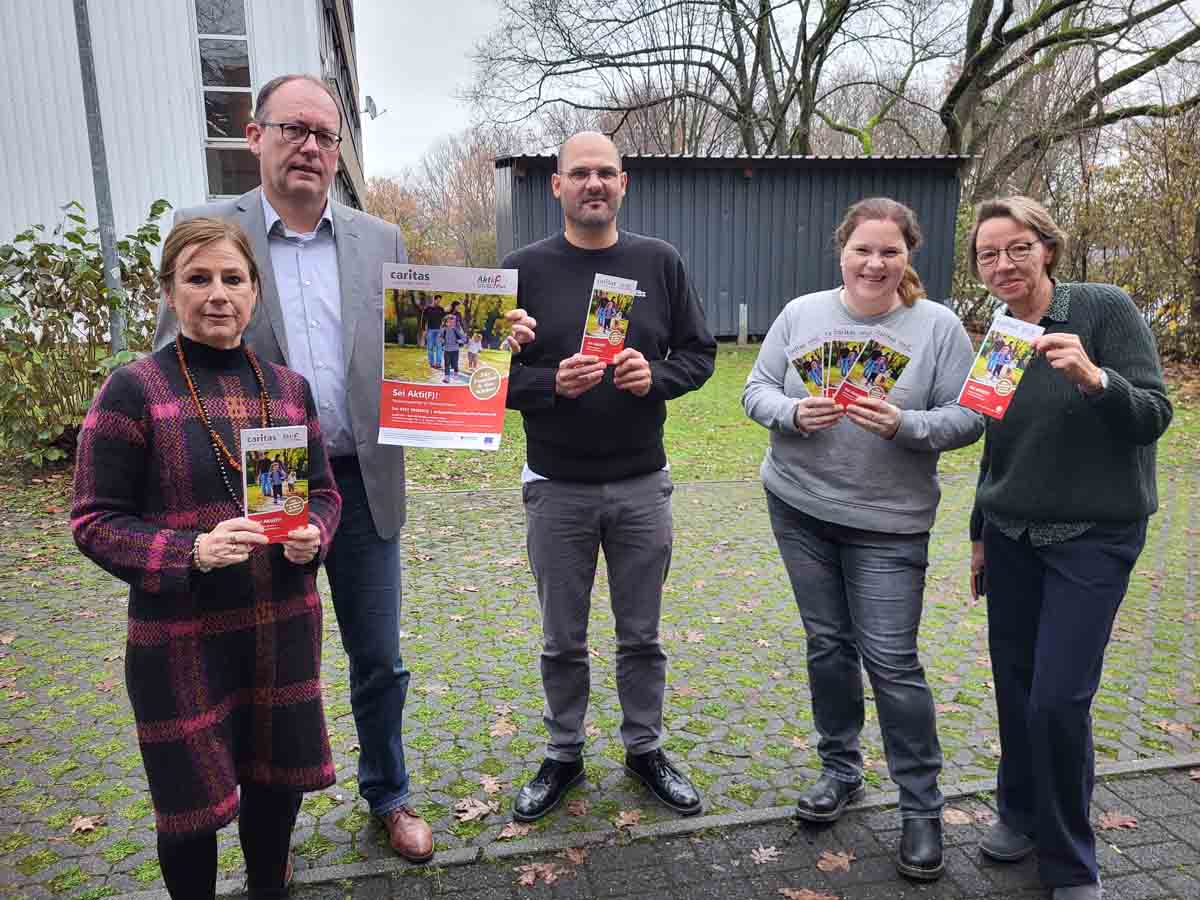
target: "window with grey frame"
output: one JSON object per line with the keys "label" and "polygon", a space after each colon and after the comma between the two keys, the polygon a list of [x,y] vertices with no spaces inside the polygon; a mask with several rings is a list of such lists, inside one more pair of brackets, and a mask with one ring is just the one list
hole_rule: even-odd
{"label": "window with grey frame", "polygon": [[253,97],[245,0],[194,0],[195,4],[200,63],[200,80],[204,106],[205,132],[205,154],[209,197],[237,196],[258,185],[260,180],[258,162],[249,150],[245,137],[245,128],[252,115]]}

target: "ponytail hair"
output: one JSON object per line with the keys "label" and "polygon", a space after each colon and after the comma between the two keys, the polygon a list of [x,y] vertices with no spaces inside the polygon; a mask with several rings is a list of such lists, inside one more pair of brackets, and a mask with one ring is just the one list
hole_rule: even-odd
{"label": "ponytail hair", "polygon": [[901,302],[906,306],[911,307],[919,299],[927,297],[927,293],[916,270],[909,264],[906,268],[897,289]]}

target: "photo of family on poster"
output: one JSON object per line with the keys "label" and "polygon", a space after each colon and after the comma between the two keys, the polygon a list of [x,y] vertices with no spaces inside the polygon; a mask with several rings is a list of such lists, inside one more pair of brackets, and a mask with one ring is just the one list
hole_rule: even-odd
{"label": "photo of family on poster", "polygon": [[510,330],[504,314],[515,307],[515,296],[439,291],[387,289],[384,293],[384,380],[438,384],[467,384],[472,373],[484,365],[495,368],[502,378],[508,375],[511,353],[503,347]]}
{"label": "photo of family on poster", "polygon": [[288,497],[298,497],[306,502],[308,498],[308,469],[307,448],[286,448],[278,449],[245,451],[246,464],[244,470],[247,514],[269,512],[283,508]]}
{"label": "photo of family on poster", "polygon": [[586,336],[612,341],[614,334],[623,342],[628,325],[628,311],[634,300],[634,295],[596,288],[592,292],[588,320],[585,327]]}
{"label": "photo of family on poster", "polygon": [[809,349],[803,348],[791,358],[791,363],[799,375],[806,389],[811,396],[822,396],[824,392],[825,379],[823,375],[824,369],[825,344],[819,343]]}

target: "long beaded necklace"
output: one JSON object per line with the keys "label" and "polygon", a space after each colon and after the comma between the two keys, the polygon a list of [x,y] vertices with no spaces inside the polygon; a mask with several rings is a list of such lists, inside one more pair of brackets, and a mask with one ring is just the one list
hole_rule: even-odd
{"label": "long beaded necklace", "polygon": [[[241,475],[242,469],[240,461],[229,449],[212,424],[202,398],[196,388],[184,356],[181,341],[177,335],[175,346],[177,358],[197,412],[210,437],[210,444],[213,450],[219,472],[229,494],[235,503],[241,504],[242,500],[241,493],[233,490],[225,464]],[[244,343],[244,352],[258,384],[259,391],[261,427],[265,428],[270,427],[271,420],[269,406],[269,400],[262,371],[255,355]]]}

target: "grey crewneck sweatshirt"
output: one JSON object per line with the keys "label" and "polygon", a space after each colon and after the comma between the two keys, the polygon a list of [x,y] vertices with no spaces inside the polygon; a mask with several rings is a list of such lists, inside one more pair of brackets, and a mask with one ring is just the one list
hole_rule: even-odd
{"label": "grey crewneck sweatshirt", "polygon": [[[930,530],[940,497],[936,470],[939,453],[972,444],[984,432],[984,417],[955,403],[975,354],[960,320],[942,304],[923,299],[872,318],[852,316],[835,289],[802,296],[789,302],[766,335],[742,396],[746,414],[770,431],[770,443],[760,470],[765,487],[788,504],[816,518],[849,527],[877,531],[912,534]],[[796,429],[793,410],[797,401],[808,395],[797,373],[787,360],[787,350],[804,337],[823,329],[853,325],[882,326],[912,346],[912,358],[887,399],[902,410],[899,428],[892,441],[884,439],[844,419],[828,429],[805,435]]]}

